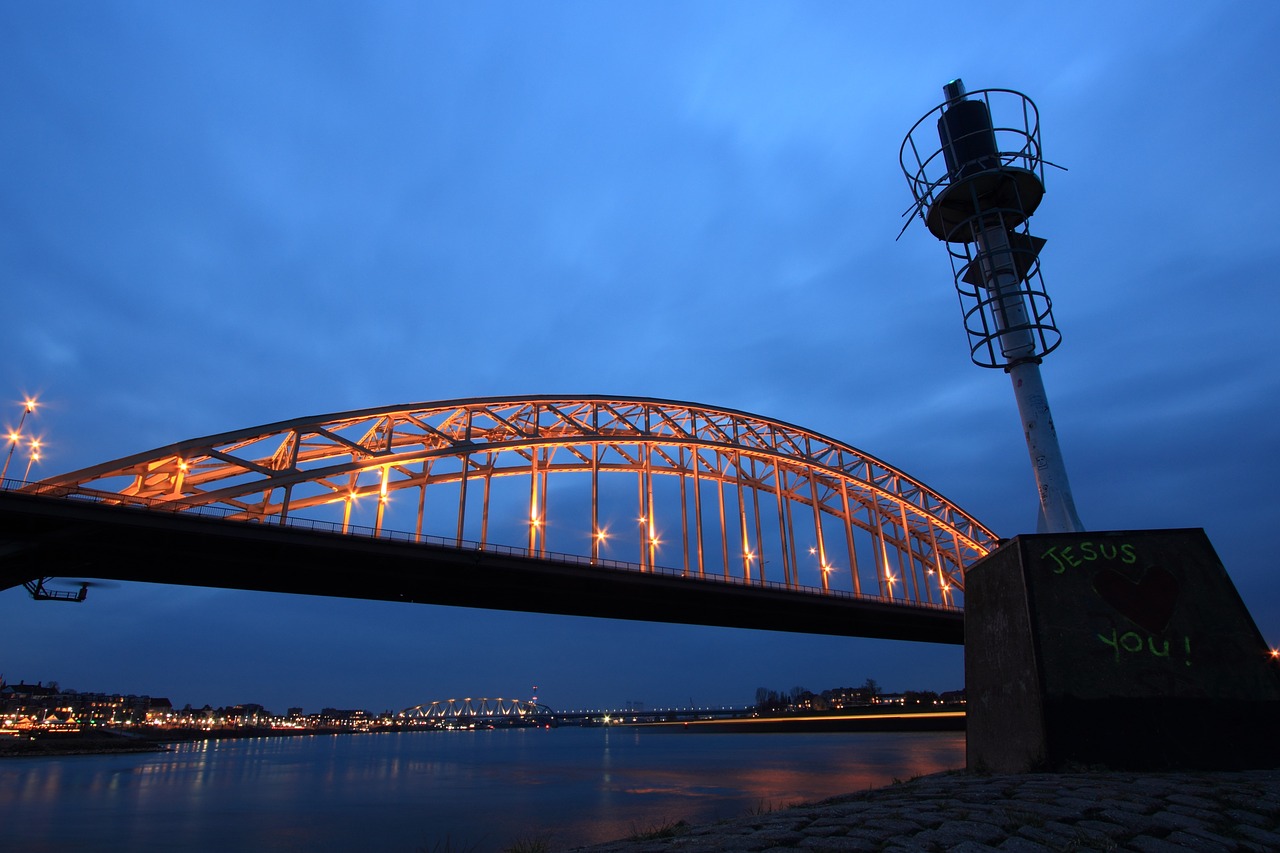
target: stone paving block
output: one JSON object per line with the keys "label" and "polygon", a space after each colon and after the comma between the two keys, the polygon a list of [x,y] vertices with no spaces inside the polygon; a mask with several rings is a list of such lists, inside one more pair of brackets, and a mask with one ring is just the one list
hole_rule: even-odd
{"label": "stone paving block", "polygon": [[818,827],[831,825],[845,827],[849,827],[852,823],[847,816],[841,814],[832,813],[819,815],[812,819],[807,825],[811,827],[818,826]]}
{"label": "stone paving block", "polygon": [[[680,853],[723,853],[727,851],[736,849],[731,843],[727,843],[723,837],[691,838],[674,839],[668,846],[661,848],[665,853],[676,851]],[[624,853],[633,853],[628,847]]]}
{"label": "stone paving block", "polygon": [[1091,833],[1095,833],[1109,839],[1121,838],[1133,834],[1128,828],[1122,825],[1104,820],[1086,819],[1075,822],[1075,826],[1079,829],[1086,830]]}
{"label": "stone paving block", "polygon": [[1172,793],[1165,797],[1166,802],[1183,806],[1204,810],[1215,810],[1218,806],[1216,801],[1206,797],[1194,795],[1186,793]]}
{"label": "stone paving block", "polygon": [[1280,790],[1268,790],[1257,793],[1257,802],[1260,804],[1267,804],[1273,812],[1280,809]]}
{"label": "stone paving block", "polygon": [[1015,788],[1005,796],[1011,799],[1033,798],[1040,799],[1048,799],[1062,792],[1062,787],[1050,784],[1042,784],[1028,783]]}
{"label": "stone paving block", "polygon": [[1194,781],[1186,781],[1178,785],[1172,795],[1177,796],[1177,795],[1201,797],[1208,799],[1214,798],[1222,788],[1218,785],[1208,783],[1198,779]]}
{"label": "stone paving block", "polygon": [[[1024,826],[1017,831],[1017,835],[1047,846],[1055,850],[1061,850],[1066,849],[1078,843],[1074,832],[1069,830],[1064,832],[1059,829],[1051,829],[1044,827],[1038,827]],[[1061,828],[1062,824],[1056,825]]]}
{"label": "stone paving block", "polygon": [[1165,810],[1171,813],[1188,816],[1202,821],[1211,824],[1219,820],[1220,811],[1213,809],[1207,809],[1174,803],[1167,805]]}
{"label": "stone paving block", "polygon": [[732,841],[732,849],[744,853],[759,853],[766,848],[776,846],[768,841],[760,838],[754,834],[749,835],[735,837]]}
{"label": "stone paving block", "polygon": [[733,821],[727,821],[720,823],[701,827],[691,828],[686,835],[703,834],[725,835],[744,834],[749,834],[755,830],[749,825]]}
{"label": "stone paving block", "polygon": [[797,845],[796,849],[815,851],[819,853],[862,853],[866,851],[880,851],[881,845],[877,842],[845,836],[847,837],[815,838],[806,838]]}
{"label": "stone paving block", "polygon": [[1118,784],[1095,784],[1085,784],[1077,788],[1070,789],[1073,795],[1082,799],[1097,801],[1120,797],[1128,796],[1130,791],[1126,786]]}
{"label": "stone paving block", "polygon": [[1272,820],[1266,816],[1260,815],[1245,809],[1236,808],[1224,811],[1223,815],[1238,824],[1242,823],[1266,829],[1272,825]]}
{"label": "stone paving block", "polygon": [[1272,850],[1280,851],[1280,833],[1244,824],[1235,827],[1235,832],[1242,838],[1265,845],[1269,845]]}
{"label": "stone paving block", "polygon": [[863,826],[868,829],[883,830],[886,835],[898,835],[919,832],[922,826],[910,819],[884,817],[864,822]]}
{"label": "stone paving block", "polygon": [[855,817],[861,822],[866,822],[877,819],[884,818],[894,818],[904,810],[904,805],[878,804],[874,807],[869,807],[851,817]]}
{"label": "stone paving block", "polygon": [[1002,799],[985,803],[970,803],[963,807],[970,818],[988,820],[986,821],[998,820],[1007,813],[1009,804]]}
{"label": "stone paving block", "polygon": [[719,834],[726,824],[721,823],[719,824],[713,824],[691,827],[686,835],[690,836],[695,836],[713,834]]}
{"label": "stone paving block", "polygon": [[1165,838],[1167,842],[1180,845],[1185,849],[1200,851],[1204,853],[1231,853],[1235,848],[1234,844],[1224,845],[1206,838],[1181,831],[1175,831]]}
{"label": "stone paving block", "polygon": [[1009,805],[1009,811],[1013,814],[1027,814],[1043,820],[1070,818],[1075,816],[1074,811],[1060,807],[1052,803],[1031,801],[1025,802],[1020,801]]}
{"label": "stone paving block", "polygon": [[995,844],[1007,837],[1008,833],[1004,830],[991,824],[977,821],[959,820],[946,823],[936,829],[920,832],[914,837],[920,842],[940,845],[942,849],[951,850],[964,841],[973,841],[984,844]]}
{"label": "stone paving block", "polygon": [[871,842],[880,843],[885,839],[886,833],[874,830],[870,830],[863,828],[851,828],[848,833],[848,837],[856,838]]}
{"label": "stone paving block", "polygon": [[1150,817],[1152,821],[1171,830],[1182,829],[1203,829],[1207,828],[1205,821],[1189,816],[1166,810],[1153,813]]}
{"label": "stone paving block", "polygon": [[1242,840],[1238,842],[1237,850],[1247,853],[1275,853],[1275,848],[1270,847],[1251,841]]}
{"label": "stone paving block", "polygon": [[1222,832],[1192,830],[1187,832],[1187,834],[1198,838],[1203,838],[1218,844],[1225,846],[1229,849],[1237,849],[1240,845],[1240,839],[1230,837]]}
{"label": "stone paving block", "polygon": [[1186,853],[1188,848],[1153,836],[1141,835],[1129,840],[1126,845],[1126,849],[1136,851],[1140,853]]}
{"label": "stone paving block", "polygon": [[1156,776],[1140,777],[1133,780],[1130,788],[1134,796],[1160,799],[1175,790],[1179,790],[1178,786],[1171,786],[1169,780]]}
{"label": "stone paving block", "polygon": [[847,826],[841,823],[833,821],[820,821],[809,825],[801,830],[805,837],[825,837],[842,836],[847,833]]}
{"label": "stone paving block", "polygon": [[1054,804],[1062,808],[1070,810],[1076,814],[1082,814],[1089,810],[1097,807],[1099,803],[1095,800],[1082,798],[1077,796],[1065,796],[1054,799]]}
{"label": "stone paving block", "polygon": [[783,809],[798,820],[812,820],[827,816],[826,810],[817,808],[810,806],[796,806]]}
{"label": "stone paving block", "polygon": [[1162,805],[1158,802],[1147,799],[1113,798],[1103,804],[1104,811],[1119,812],[1134,814],[1145,814],[1156,810]]}
{"label": "stone paving block", "polygon": [[867,810],[868,804],[864,802],[843,802],[835,804],[824,809],[823,811],[830,815],[851,818],[860,815]]}
{"label": "stone paving block", "polygon": [[1077,823],[1067,826],[1069,830],[1074,831],[1075,847],[1084,846],[1088,849],[1108,849],[1115,847],[1115,842],[1112,837],[1105,833],[1083,825],[1083,823]]}
{"label": "stone paving block", "polygon": [[784,847],[793,846],[804,838],[804,834],[787,829],[771,829],[754,833],[751,837],[753,841],[765,844],[769,847]]}
{"label": "stone paving block", "polygon": [[1006,839],[1000,843],[997,849],[1006,853],[1054,853],[1055,848],[1051,848],[1025,838],[1015,836]]}
{"label": "stone paving block", "polygon": [[1105,809],[1095,814],[1094,819],[1104,821],[1125,827],[1128,835],[1149,834],[1162,835],[1167,832],[1167,828],[1162,828],[1161,824],[1146,815],[1138,813],[1121,811],[1117,809]]}

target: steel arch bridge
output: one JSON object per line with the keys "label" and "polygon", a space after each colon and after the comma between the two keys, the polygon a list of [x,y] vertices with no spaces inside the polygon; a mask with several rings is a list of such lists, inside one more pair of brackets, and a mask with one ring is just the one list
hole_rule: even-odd
{"label": "steel arch bridge", "polygon": [[41,481],[40,488],[57,487],[118,504],[173,510],[216,510],[229,519],[284,525],[299,519],[322,520],[342,531],[483,549],[516,543],[528,557],[558,552],[581,555],[593,565],[627,565],[640,571],[674,571],[690,577],[857,596],[892,603],[948,607],[961,605],[965,567],[996,546],[992,531],[923,483],[861,450],[807,429],[749,413],[684,402],[645,398],[539,396],[465,399],[368,409],[302,418],[193,439]]}
{"label": "steel arch bridge", "polygon": [[450,699],[421,704],[402,710],[397,716],[403,720],[414,721],[453,722],[479,720],[508,720],[548,719],[555,714],[550,707],[528,700],[497,698],[467,698],[461,699]]}

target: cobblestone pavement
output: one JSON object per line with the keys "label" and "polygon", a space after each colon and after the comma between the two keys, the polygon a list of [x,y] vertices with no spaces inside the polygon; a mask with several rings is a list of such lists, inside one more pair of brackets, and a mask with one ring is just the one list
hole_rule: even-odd
{"label": "cobblestone pavement", "polygon": [[665,853],[669,851],[933,851],[1035,853],[1047,851],[1119,850],[1158,853],[1165,851],[1280,851],[1280,770],[1234,772],[1142,774],[1111,772],[1011,775],[979,775],[956,772],[931,775],[889,787],[697,827],[678,824],[632,839],[581,849],[593,853]]}

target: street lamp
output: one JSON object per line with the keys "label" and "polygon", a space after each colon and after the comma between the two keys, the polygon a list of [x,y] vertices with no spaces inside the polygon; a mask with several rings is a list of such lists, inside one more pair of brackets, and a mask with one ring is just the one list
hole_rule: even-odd
{"label": "street lamp", "polygon": [[22,437],[22,430],[27,416],[35,410],[37,402],[34,398],[26,398],[23,403],[23,411],[17,429],[10,432],[8,436],[10,444],[3,468],[0,472],[0,480],[4,479],[14,452]]}

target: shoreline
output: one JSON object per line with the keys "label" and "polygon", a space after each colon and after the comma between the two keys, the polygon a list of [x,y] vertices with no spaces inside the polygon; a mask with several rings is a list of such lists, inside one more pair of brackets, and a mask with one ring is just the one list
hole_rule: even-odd
{"label": "shoreline", "polygon": [[860,714],[799,715],[780,717],[749,717],[712,720],[672,721],[625,724],[629,728],[638,728],[646,731],[678,733],[771,733],[886,732],[965,731],[966,719],[964,711],[883,712]]}
{"label": "shoreline", "polygon": [[152,731],[136,734],[103,729],[74,732],[39,732],[34,735],[0,738],[0,758],[50,757],[68,755],[98,755],[165,752],[170,744],[204,741],[252,739],[266,737],[279,738],[306,737],[376,733],[329,729],[283,730],[245,728],[228,730],[172,729]]}
{"label": "shoreline", "polygon": [[34,758],[76,755],[94,755],[165,752],[167,747],[149,738],[133,737],[103,731],[90,733],[39,733],[36,737],[22,736],[0,739],[0,760],[8,758]]}
{"label": "shoreline", "polygon": [[1141,773],[1101,770],[1011,775],[984,775],[961,770],[933,774],[867,791],[699,826],[681,821],[623,840],[572,848],[577,853],[701,853],[798,849],[807,851],[962,850],[971,853],[996,850],[1032,853],[1074,850],[1178,851],[1183,850],[1264,853],[1280,849],[1280,768],[1266,770],[1161,772]]}
{"label": "shoreline", "polygon": [[[114,729],[91,729],[74,732],[38,731],[0,739],[0,759],[13,758],[163,752],[173,743],[261,738],[285,738],[392,733],[449,731],[435,728],[390,726],[359,730],[340,728],[279,729],[266,727],[247,727],[228,729],[174,728],[149,729],[141,732],[126,732]],[[737,733],[788,733],[965,731],[964,711],[937,712],[881,712],[858,714],[819,714],[701,720],[618,723],[611,727],[635,729],[653,733],[688,734]]]}

